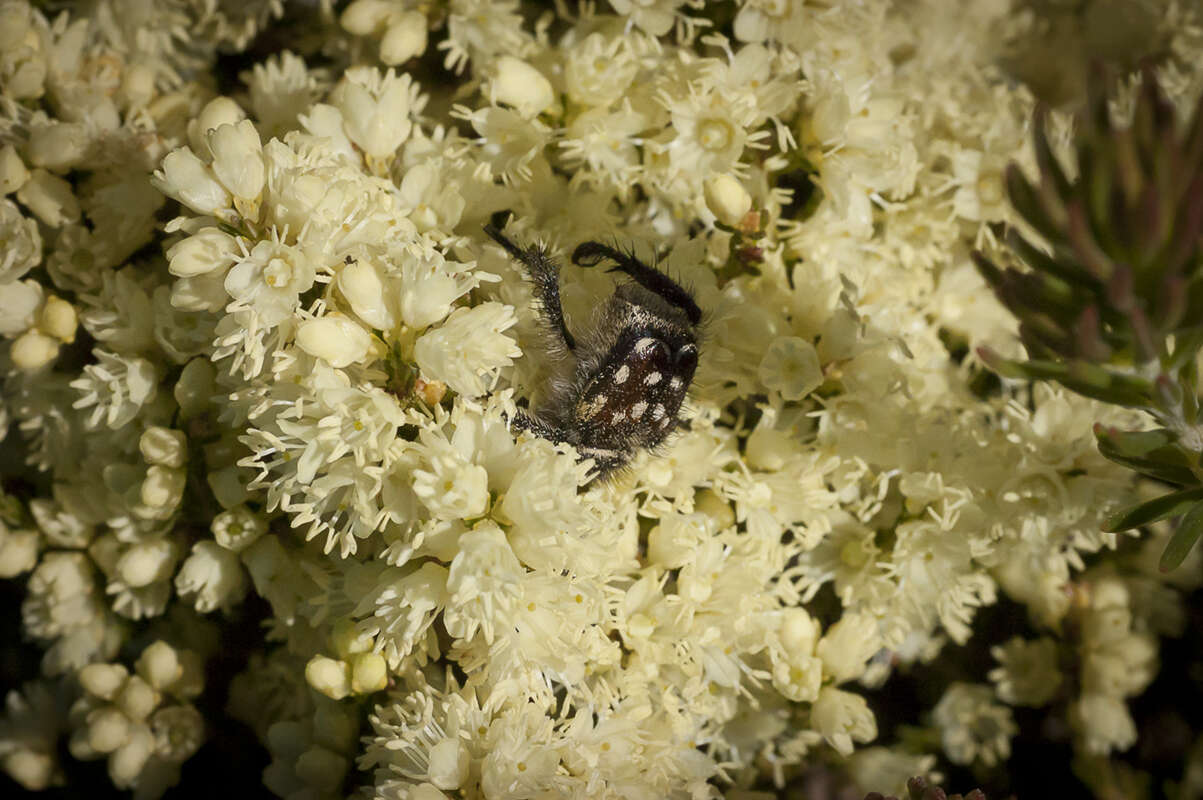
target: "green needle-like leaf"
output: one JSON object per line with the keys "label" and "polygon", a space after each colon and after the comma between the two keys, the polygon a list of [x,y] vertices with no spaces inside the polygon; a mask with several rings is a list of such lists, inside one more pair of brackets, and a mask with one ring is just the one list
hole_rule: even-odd
{"label": "green needle-like leaf", "polygon": [[1162,572],[1168,572],[1178,567],[1183,562],[1190,551],[1203,533],[1203,501],[1194,505],[1183,518],[1165,548],[1160,559],[1159,568]]}
{"label": "green needle-like leaf", "polygon": [[1103,530],[1109,532],[1120,532],[1184,514],[1194,505],[1203,500],[1203,487],[1198,487],[1168,494],[1124,510],[1111,516],[1103,526]]}

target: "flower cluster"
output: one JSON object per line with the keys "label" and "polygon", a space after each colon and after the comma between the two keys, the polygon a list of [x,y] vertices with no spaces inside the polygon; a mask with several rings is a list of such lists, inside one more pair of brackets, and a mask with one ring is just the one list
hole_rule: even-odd
{"label": "flower cluster", "polygon": [[[1071,722],[1080,754],[1096,757],[1134,743],[1126,703],[1154,677],[1167,607],[1179,613],[1188,577],[1169,585],[1142,559],[1121,561],[1102,523],[1136,494],[1128,472],[1098,454],[1091,422],[1130,426],[1133,415],[1046,385],[986,385],[974,346],[1019,353],[1013,319],[988,294],[969,257],[1011,213],[1000,188],[1006,162],[1034,163],[1025,134],[1034,99],[999,66],[1030,20],[993,4],[968,17],[935,0],[901,13],[885,0],[819,3],[620,0],[572,7],[503,0],[200,3],[184,0],[127,8],[113,0],[50,20],[24,0],[0,0],[0,364],[4,365],[0,434],[16,456],[0,470],[0,577],[23,577],[20,623],[42,659],[0,718],[0,767],[28,789],[68,780],[72,759],[105,759],[114,785],[150,799],[165,791],[216,724],[216,695],[267,747],[263,784],[281,798],[340,798],[353,785],[378,798],[745,797],[779,789],[817,764],[838,765],[861,791],[904,792],[909,776],[934,774],[937,752],[955,764],[1005,764],[1017,731],[1008,705],[1043,707]],[[615,277],[571,266],[563,256],[584,240],[615,241],[689,286],[704,314],[701,358],[679,432],[612,478],[594,482],[589,454],[509,427],[558,369],[524,271],[481,228],[508,211],[507,236],[557,257],[566,324],[584,334]],[[883,742],[873,690],[975,637],[980,611],[1004,598],[1026,610],[1034,635],[994,640],[997,670],[950,683],[930,714],[934,743]],[[257,631],[232,680],[215,686],[222,628]],[[233,49],[259,60],[236,77],[216,53]]]}

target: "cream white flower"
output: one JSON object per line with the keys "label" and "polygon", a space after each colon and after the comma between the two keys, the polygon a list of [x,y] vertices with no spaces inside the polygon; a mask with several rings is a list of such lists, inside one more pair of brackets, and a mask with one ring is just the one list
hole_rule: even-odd
{"label": "cream white flower", "polygon": [[391,69],[385,74],[366,68],[349,69],[333,94],[334,103],[342,113],[347,136],[364,152],[370,167],[380,169],[390,161],[409,135],[413,125],[408,116],[417,99],[417,92],[408,73],[397,77]]}
{"label": "cream white flower", "polygon": [[819,386],[823,380],[823,372],[814,344],[797,337],[777,337],[770,345],[759,365],[759,377],[766,387],[780,393],[783,399],[790,401],[800,400]]}
{"label": "cream white flower", "polygon": [[12,529],[0,521],[0,577],[11,578],[33,569],[37,564],[40,539],[37,529]]}
{"label": "cream white flower", "polygon": [[287,131],[299,127],[298,115],[310,106],[320,94],[322,87],[319,75],[307,68],[305,62],[298,56],[288,51],[284,51],[256,64],[249,73],[243,73],[241,77],[248,85],[250,105],[264,138],[269,138],[273,135],[281,136]]}
{"label": "cream white flower", "polygon": [[165,194],[179,201],[198,213],[215,215],[231,206],[231,198],[225,187],[213,176],[204,163],[192,152],[184,147],[169,153],[151,179],[152,184]]}
{"label": "cream white flower", "polygon": [[188,122],[188,142],[191,149],[206,161],[212,161],[213,155],[209,142],[209,136],[216,128],[226,125],[235,125],[246,119],[246,112],[230,97],[220,95],[207,102],[197,116]]}
{"label": "cream white flower", "polygon": [[13,144],[9,143],[0,148],[0,195],[6,195],[16,191],[29,179],[30,174]]}
{"label": "cream white flower", "polygon": [[190,600],[197,611],[203,613],[230,608],[241,600],[247,589],[246,575],[237,554],[210,541],[200,541],[193,545],[191,553],[184,561],[174,579],[175,587],[181,599]]}
{"label": "cream white flower", "polygon": [[214,159],[209,167],[233,197],[235,208],[246,218],[256,222],[259,216],[260,195],[265,185],[265,168],[261,143],[257,129],[251,121],[245,119],[235,124],[220,125],[207,133],[207,142]]}
{"label": "cream white flower", "polygon": [[113,429],[122,427],[134,418],[145,404],[154,398],[158,389],[158,375],[153,365],[144,358],[125,358],[98,348],[94,353],[98,359],[96,363],[87,365],[82,376],[70,383],[82,396],[72,406],[79,409],[93,408],[86,424],[96,428],[101,422]]}
{"label": "cream white flower", "polygon": [[862,696],[825,686],[820,692],[811,709],[810,723],[836,751],[845,756],[853,751],[853,742],[868,742],[877,737],[877,722]]}
{"label": "cream white flower", "polygon": [[495,609],[503,609],[516,599],[517,584],[524,572],[500,528],[488,521],[460,537],[460,550],[450,566],[446,584],[449,602],[443,617],[444,625],[459,639],[470,639],[480,630],[488,642],[494,638]]}
{"label": "cream white flower", "polygon": [[43,169],[39,168],[32,171],[29,179],[17,191],[16,196],[19,202],[25,206],[46,225],[56,229],[79,220],[81,212],[80,205],[69,182]]}
{"label": "cream white flower", "polygon": [[568,95],[574,102],[591,109],[603,109],[620,99],[636,77],[639,67],[631,38],[624,36],[608,37],[599,32],[592,32],[565,53],[564,81]]}
{"label": "cream white flower", "polygon": [[671,29],[677,14],[677,10],[684,0],[610,0],[610,4],[617,13],[626,15],[637,25],[651,36],[662,36]]}
{"label": "cream white flower", "polygon": [[0,240],[3,244],[3,253],[0,257],[0,285],[8,285],[19,278],[42,261],[42,240],[35,220],[22,215],[16,205],[7,199],[0,199]]}
{"label": "cream white flower", "polygon": [[255,314],[264,325],[276,325],[290,316],[296,306],[300,294],[308,290],[315,282],[317,266],[309,252],[300,248],[269,241],[260,241],[231,267],[224,280],[225,289],[231,297],[254,310]]}
{"label": "cream white flower", "polygon": [[426,506],[432,515],[439,519],[472,519],[480,516],[485,511],[488,500],[488,473],[481,466],[451,457],[437,457],[432,459],[431,470],[416,469],[413,474],[413,491]]}
{"label": "cream white flower", "polygon": [[449,574],[446,567],[427,561],[417,569],[406,574],[406,570],[392,567],[386,568],[373,588],[365,594],[355,611],[356,616],[367,616],[357,629],[362,635],[374,637],[377,650],[382,652],[391,669],[397,669],[427,634],[429,629],[448,601],[447,583]]}
{"label": "cream white flower", "polygon": [[1055,640],[1045,637],[1030,641],[1015,637],[1003,645],[991,647],[991,653],[1001,666],[988,672],[989,679],[995,683],[998,696],[1005,702],[1013,705],[1042,706],[1049,702],[1056,694],[1062,682],[1062,675],[1057,663],[1058,658]]}
{"label": "cream white flower", "polygon": [[514,359],[523,353],[513,340],[503,333],[517,323],[512,306],[495,302],[489,302],[470,308],[461,308],[452,313],[441,326],[422,335],[414,345],[414,356],[424,375],[444,382],[452,389],[465,396],[478,396],[491,389],[500,368],[512,365]]}
{"label": "cream white flower", "polygon": [[440,170],[437,165],[429,162],[416,165],[407,170],[400,186],[400,197],[419,233],[432,230],[451,231],[458,223],[467,204],[456,184],[447,180],[446,170]]}
{"label": "cream white flower", "polygon": [[1082,695],[1070,708],[1070,719],[1075,731],[1082,740],[1087,752],[1096,755],[1106,755],[1114,751],[1125,751],[1137,741],[1137,732],[1134,720],[1122,699],[1099,693],[1088,693]]}
{"label": "cream white flower", "polygon": [[993,693],[987,685],[953,683],[932,711],[933,721],[940,729],[944,751],[952,762],[959,764],[981,763],[990,766],[1006,759],[1010,753],[1010,740],[1019,731],[1009,708],[993,702]]}
{"label": "cream white flower", "polygon": [[409,253],[404,254],[401,266],[400,314],[403,322],[413,328],[424,328],[441,320],[451,312],[451,304],[477,285],[484,276],[469,271],[468,265],[446,260],[438,251],[428,255],[424,254],[420,257]]}

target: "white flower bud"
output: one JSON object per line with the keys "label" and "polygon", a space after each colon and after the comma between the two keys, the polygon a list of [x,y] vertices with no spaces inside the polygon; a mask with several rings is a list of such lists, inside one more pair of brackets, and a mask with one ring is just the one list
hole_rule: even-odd
{"label": "white flower bud", "polygon": [[348,696],[351,690],[349,668],[348,663],[319,655],[311,658],[305,667],[305,677],[308,684],[317,691],[335,700],[340,700]]}
{"label": "white flower bud", "polygon": [[802,608],[788,608],[783,611],[782,623],[779,634],[783,646],[791,653],[810,655],[814,650],[819,633],[819,624]]}
{"label": "white flower bud", "polygon": [[51,123],[38,127],[29,138],[27,153],[30,163],[36,167],[42,167],[55,172],[64,172],[78,164],[84,156],[90,144],[90,139],[86,127],[81,123],[53,121]]}
{"label": "white flower bud", "polygon": [[535,116],[552,105],[555,99],[551,84],[544,75],[532,66],[521,60],[509,55],[497,59],[494,66],[495,73],[490,86],[491,98],[494,103],[503,103],[512,107],[522,116],[528,118]]}
{"label": "white flower bud", "polygon": [[788,460],[796,456],[798,452],[795,439],[786,431],[774,429],[771,425],[757,425],[748,438],[746,449],[746,462],[755,469],[773,471],[782,469]]}
{"label": "white flower bud", "polygon": [[258,217],[259,197],[264,186],[266,174],[261,141],[257,130],[251,120],[243,120],[235,125],[223,125],[208,133],[208,143],[214,158],[211,167],[214,174],[235,198],[235,205],[240,214],[252,220]]}
{"label": "white flower bud", "polygon": [[4,289],[0,294],[0,336],[15,336],[33,327],[36,315],[42,303],[43,291],[42,285],[33,279],[4,284]]}
{"label": "white flower bud", "polygon": [[185,148],[178,148],[167,155],[151,180],[152,184],[165,194],[176,199],[196,212],[202,214],[214,214],[230,207],[231,199],[225,187],[215,179],[202,161],[192,152]]}
{"label": "white flower bud", "polygon": [[105,700],[110,700],[122,689],[130,675],[124,664],[94,663],[85,666],[80,669],[77,677],[82,688],[90,694]]}
{"label": "white flower bud", "polygon": [[432,746],[429,751],[429,764],[427,772],[431,782],[440,789],[449,791],[457,789],[467,780],[472,760],[466,744],[459,737],[447,737]]}
{"label": "white flower bud", "polygon": [[30,177],[30,173],[12,144],[6,144],[0,150],[0,195],[6,195],[16,191],[22,187]]}
{"label": "white flower bud", "polygon": [[31,570],[36,566],[38,558],[39,532],[35,529],[7,530],[3,523],[0,523],[0,578],[11,578]]}
{"label": "white flower bud", "polygon": [[706,180],[704,184],[704,196],[707,207],[721,223],[733,227],[738,225],[751,208],[751,196],[738,180],[729,174],[719,174]]}
{"label": "white flower bud", "polygon": [[183,431],[159,426],[149,426],[139,438],[139,449],[144,459],[148,464],[174,468],[183,467],[187,454],[187,441]]}
{"label": "white flower bud", "polygon": [[353,656],[350,660],[351,674],[351,691],[356,694],[367,694],[384,689],[388,683],[388,676],[387,665],[383,656],[377,653],[363,653]]}
{"label": "white flower bud", "polygon": [[1127,608],[1130,604],[1130,594],[1123,581],[1113,578],[1104,578],[1093,583],[1090,590],[1090,606],[1094,609],[1103,609],[1113,607]]}
{"label": "white flower bud", "polygon": [[181,469],[174,469],[157,464],[153,464],[148,468],[146,477],[142,484],[140,496],[143,504],[152,508],[174,508],[179,502],[182,497],[186,482],[186,472]]}
{"label": "white flower bud", "polygon": [[136,673],[158,690],[163,691],[171,689],[175,683],[183,677],[184,669],[179,654],[172,646],[160,639],[145,648],[135,664]]}
{"label": "white flower bud", "polygon": [[56,228],[68,223],[76,222],[80,216],[80,207],[70,184],[65,180],[40,168],[32,171],[29,179],[17,192],[17,199],[46,225]]}
{"label": "white flower bud", "polygon": [[14,341],[10,351],[10,356],[14,365],[19,369],[28,370],[34,370],[44,366],[52,361],[57,357],[60,345],[59,341],[36,330],[29,330]]}
{"label": "white flower bud", "polygon": [[234,100],[226,96],[218,96],[208,102],[197,116],[188,123],[187,129],[189,144],[194,152],[206,158],[212,158],[212,152],[209,147],[208,134],[215,129],[225,125],[235,125],[246,118],[246,113]]}
{"label": "white flower bud", "polygon": [[304,321],[298,327],[296,338],[297,345],[303,350],[311,355],[324,360],[332,366],[340,368],[362,361],[372,348],[372,336],[353,320],[334,311],[324,317]]}
{"label": "white flower bud", "polygon": [[372,652],[375,642],[374,637],[359,630],[353,621],[344,616],[334,623],[330,639],[332,650],[341,658],[347,659],[351,655]]}
{"label": "white flower bud", "polygon": [[117,560],[116,571],[121,580],[129,586],[136,588],[146,586],[169,577],[177,561],[177,548],[175,542],[166,538],[161,538],[140,542],[129,547]]}
{"label": "white flower bud", "polygon": [[339,19],[340,25],[349,33],[359,36],[364,36],[376,33],[387,23],[395,8],[394,4],[385,0],[355,0],[345,8]]}
{"label": "white flower bud", "polygon": [[235,238],[215,227],[205,227],[191,236],[178,242],[168,249],[169,271],[174,275],[181,277],[191,277],[228,269],[241,255],[241,250]]}
{"label": "white flower bud", "polygon": [[116,708],[110,707],[103,707],[90,713],[87,718],[87,730],[88,744],[96,753],[109,753],[115,750],[126,742],[130,727],[130,720]]}
{"label": "white flower bud", "polygon": [[108,761],[108,770],[110,778],[116,787],[123,789],[132,788],[155,749],[155,738],[146,725],[135,725],[126,742],[112,753]]}
{"label": "white flower bud", "polygon": [[401,64],[425,52],[428,41],[428,21],[422,13],[410,10],[403,13],[389,23],[388,28],[380,44],[380,58],[383,63],[391,66]]}
{"label": "white flower bud", "polygon": [[173,395],[180,408],[181,419],[187,420],[200,415],[208,409],[212,397],[216,390],[215,381],[216,371],[211,362],[206,359],[193,359],[185,365],[173,390]]}
{"label": "white flower bud", "polygon": [[330,795],[341,787],[349,767],[348,761],[345,757],[318,745],[314,745],[301,754],[297,759],[295,766],[296,774],[303,782],[321,795]]}
{"label": "white flower bud", "polygon": [[131,720],[145,720],[158,705],[160,700],[160,694],[147,682],[139,676],[135,675],[129,678],[121,688],[114,700],[115,705]]}
{"label": "white flower bud", "polygon": [[118,97],[124,108],[129,109],[135,109],[144,107],[151,101],[155,94],[155,79],[154,72],[150,67],[143,64],[128,64],[123,74]]}
{"label": "white flower bud", "polygon": [[78,323],[77,312],[72,304],[55,295],[49,295],[39,314],[38,327],[41,331],[60,340],[64,343],[73,343]]}
{"label": "white flower bud", "polygon": [[337,282],[338,288],[349,303],[357,316],[377,330],[390,330],[396,323],[395,317],[386,302],[384,286],[378,272],[369,262],[355,261],[342,268],[338,275]]}
{"label": "white flower bud", "polygon": [[14,743],[15,748],[4,755],[0,761],[0,768],[27,791],[42,791],[49,787],[57,775],[57,765],[53,757],[47,753],[38,752]]}

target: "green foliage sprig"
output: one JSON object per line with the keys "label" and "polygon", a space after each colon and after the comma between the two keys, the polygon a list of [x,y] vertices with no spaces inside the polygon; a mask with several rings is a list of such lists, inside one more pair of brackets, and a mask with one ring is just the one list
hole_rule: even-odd
{"label": "green foliage sprig", "polygon": [[1117,126],[1109,112],[1105,76],[1096,72],[1076,140],[1078,176],[1071,180],[1052,152],[1046,132],[1046,110],[1038,107],[1033,126],[1039,181],[1033,185],[1014,163],[1007,168],[1006,185],[1012,206],[1044,241],[1041,247],[1012,227],[1004,237],[1009,248],[1029,269],[1001,268],[980,252],[973,253],[976,265],[999,298],[1020,321],[1020,336],[1031,360],[1007,360],[985,347],[978,352],[984,363],[1004,377],[1054,381],[1081,395],[1148,412],[1159,428],[1136,432],[1095,425],[1100,452],[1111,460],[1173,487],[1170,493],[1114,515],[1105,528],[1116,532],[1179,516],[1183,517],[1161,558],[1162,571],[1178,567],[1203,532],[1203,431],[1199,424],[1198,352],[1203,345],[1203,266],[1200,239],[1203,217],[1203,106],[1197,106],[1187,127],[1179,131],[1172,107],[1149,68],[1145,69],[1131,124]]}

